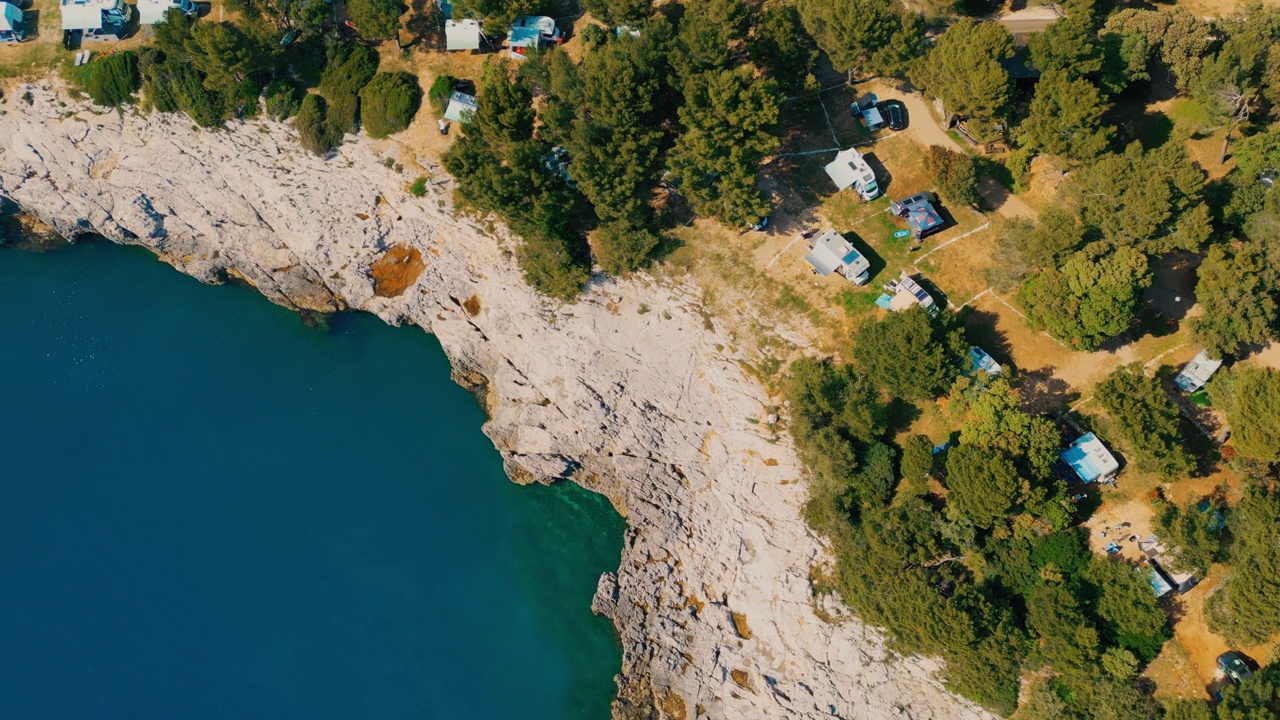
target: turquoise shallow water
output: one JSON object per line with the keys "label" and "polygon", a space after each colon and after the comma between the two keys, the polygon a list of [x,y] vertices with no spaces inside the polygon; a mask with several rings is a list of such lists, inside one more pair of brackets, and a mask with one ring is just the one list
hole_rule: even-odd
{"label": "turquoise shallow water", "polygon": [[479,430],[484,417],[472,398],[449,380],[447,362],[435,340],[416,328],[392,329],[367,316],[340,315],[327,333],[305,328],[296,317],[243,288],[202,286],[139,250],[92,244],[42,255],[0,250],[0,690],[3,717],[25,720],[504,718],[569,720],[607,717],[619,655],[608,621],[590,615],[589,603],[599,573],[617,566],[624,524],[604,500],[569,484],[525,489],[505,480],[497,454]]}

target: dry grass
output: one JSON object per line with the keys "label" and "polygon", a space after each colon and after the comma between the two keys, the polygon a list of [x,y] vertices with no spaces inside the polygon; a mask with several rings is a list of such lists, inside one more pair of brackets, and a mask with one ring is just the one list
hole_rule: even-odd
{"label": "dry grass", "polygon": [[372,264],[370,273],[374,283],[374,293],[379,297],[389,298],[401,295],[418,279],[425,267],[420,251],[416,248],[400,245],[394,245]]}

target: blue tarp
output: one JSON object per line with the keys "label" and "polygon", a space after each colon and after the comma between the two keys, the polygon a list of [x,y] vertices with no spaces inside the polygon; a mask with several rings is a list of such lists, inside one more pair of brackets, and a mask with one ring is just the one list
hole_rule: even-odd
{"label": "blue tarp", "polygon": [[876,305],[887,310],[892,310],[891,302],[893,298],[887,294],[881,294],[876,301]]}
{"label": "blue tarp", "polygon": [[[1082,436],[1070,447],[1061,453],[1060,457],[1073,469],[1083,482],[1089,483],[1093,482],[1115,470],[1115,461],[1101,444],[1095,434],[1091,432]],[[1110,467],[1103,467],[1103,462],[1108,463]]]}
{"label": "blue tarp", "polygon": [[1001,367],[992,357],[979,347],[973,345],[969,352],[971,363],[971,373],[975,374],[979,371],[982,371],[993,377],[997,375],[1001,372]]}

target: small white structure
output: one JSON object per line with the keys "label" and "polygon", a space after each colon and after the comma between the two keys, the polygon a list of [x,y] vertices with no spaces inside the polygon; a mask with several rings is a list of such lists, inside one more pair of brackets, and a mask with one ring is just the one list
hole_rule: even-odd
{"label": "small white structure", "polygon": [[15,5],[5,2],[0,2],[0,42],[18,42],[24,39],[26,32],[23,12]]}
{"label": "small white structure", "polygon": [[121,0],[61,0],[60,6],[62,28],[64,32],[81,32],[84,39],[120,40],[132,15],[132,9]]}
{"label": "small white structure", "polygon": [[856,149],[851,148],[839,152],[833,161],[825,166],[826,172],[840,191],[853,187],[863,200],[872,200],[880,195],[880,190],[873,170],[863,157]]}
{"label": "small white structure", "polygon": [[449,20],[445,21],[446,50],[450,51],[463,50],[471,51],[479,49],[482,35],[480,22],[473,19],[465,19],[458,21]]}
{"label": "small white structure", "polygon": [[477,100],[475,96],[457,91],[454,91],[451,95],[443,118],[457,122],[464,122],[478,110]]}
{"label": "small white structure", "polygon": [[903,270],[896,281],[892,281],[883,287],[887,291],[877,299],[876,304],[881,307],[894,312],[900,312],[908,310],[918,305],[932,313],[936,312],[936,304],[932,296]]}
{"label": "small white structure", "polygon": [[521,16],[510,28],[508,36],[508,46],[510,56],[516,59],[523,59],[530,50],[537,49],[549,44],[556,44],[562,42],[563,38],[553,18],[546,16]]}
{"label": "small white structure", "polygon": [[811,250],[804,259],[813,267],[815,272],[825,277],[834,272],[844,277],[856,285],[865,285],[869,280],[870,263],[862,254],[858,252],[848,240],[834,230],[827,230],[813,244]]}
{"label": "small white structure", "polygon": [[139,25],[153,25],[166,21],[168,9],[176,9],[189,17],[198,15],[198,8],[194,0],[137,0],[137,8],[139,16]]}
{"label": "small white structure", "polygon": [[1084,483],[1105,483],[1113,481],[1119,468],[1119,463],[1094,433],[1090,432],[1081,436],[1068,448],[1060,454],[1061,459],[1066,462]]}
{"label": "small white structure", "polygon": [[1175,378],[1174,383],[1185,392],[1191,393],[1201,389],[1222,364],[1222,360],[1211,359],[1203,348],[1181,371]]}

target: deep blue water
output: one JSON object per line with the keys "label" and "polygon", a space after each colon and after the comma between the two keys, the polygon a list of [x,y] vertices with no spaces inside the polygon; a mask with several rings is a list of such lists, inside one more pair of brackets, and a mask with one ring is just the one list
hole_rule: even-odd
{"label": "deep blue water", "polygon": [[572,486],[522,488],[505,480],[498,455],[479,430],[484,416],[471,396],[449,380],[447,361],[435,340],[416,328],[392,329],[365,315],[337,316],[325,334],[244,288],[203,286],[137,250],[92,243],[40,255],[0,249],[0,716],[17,720],[521,718],[606,718],[620,655],[607,621],[590,615],[589,604],[599,572],[617,567],[623,523],[604,500]]}

